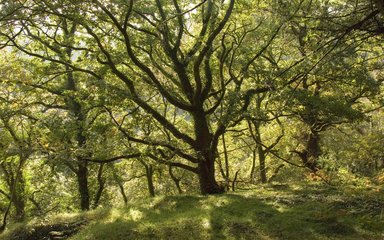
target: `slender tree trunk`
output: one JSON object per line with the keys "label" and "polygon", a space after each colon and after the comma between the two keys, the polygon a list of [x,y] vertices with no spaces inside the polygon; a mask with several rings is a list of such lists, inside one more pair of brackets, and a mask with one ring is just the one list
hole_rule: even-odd
{"label": "slender tree trunk", "polygon": [[144,164],[146,173],[147,183],[149,193],[150,197],[154,197],[155,195],[155,190],[153,180],[153,175],[154,171],[152,165],[150,165]]}
{"label": "slender tree trunk", "polygon": [[222,137],[222,141],[224,153],[225,167],[225,178],[226,186],[226,190],[229,191],[229,184],[230,186],[229,179],[229,165],[227,149],[226,144],[225,138],[225,134],[223,134]]}
{"label": "slender tree trunk", "polygon": [[119,185],[120,192],[123,198],[124,204],[125,205],[129,204],[128,203],[128,199],[125,193],[124,187],[122,183],[120,182],[118,182],[118,187]]}
{"label": "slender tree trunk", "polygon": [[179,194],[182,194],[183,192],[180,185],[180,180],[177,180],[173,179],[174,182]]}
{"label": "slender tree trunk", "polygon": [[[81,210],[86,211],[90,209],[90,198],[88,182],[88,162],[80,158],[78,160],[78,168],[76,174],[77,174],[77,178],[80,197],[80,204]],[[78,129],[77,138],[77,142],[79,149],[83,148],[86,144],[86,139],[84,135],[83,134],[83,129],[80,125],[80,129]],[[84,120],[83,116],[80,111],[79,113],[75,111],[78,123],[81,124],[85,121]]]}
{"label": "slender tree trunk", "polygon": [[20,175],[15,185],[16,186],[15,193],[14,197],[13,204],[15,208],[15,221],[18,222],[22,222],[25,218],[25,206],[26,202],[25,195],[25,181],[23,172],[20,169]]}
{"label": "slender tree trunk", "polygon": [[[23,156],[20,156],[20,161],[16,170],[15,175],[13,178],[13,181],[9,181],[10,187],[10,197],[8,205],[3,217],[1,226],[0,227],[0,233],[2,233],[5,229],[7,225],[7,221],[11,208],[12,204],[14,204],[15,197],[17,193],[17,187],[20,177],[22,177],[22,171],[26,158],[24,160]],[[23,213],[22,218],[24,218],[24,210],[23,208]]]}
{"label": "slender tree trunk", "polygon": [[79,161],[78,165],[77,178],[78,186],[80,197],[80,204],[81,210],[86,211],[90,209],[89,191],[88,186],[88,165],[86,161]]}
{"label": "slender tree trunk", "polygon": [[98,189],[96,193],[94,201],[93,208],[97,208],[99,204],[102,194],[103,191],[105,186],[105,180],[102,175],[103,173],[104,163],[101,163],[99,167],[97,178],[98,184]]}
{"label": "slender tree trunk", "polygon": [[267,179],[266,168],[265,161],[266,159],[265,152],[260,144],[258,144],[257,148],[259,161],[260,171],[260,175],[261,183],[267,183]]}
{"label": "slender tree trunk", "polygon": [[177,178],[173,173],[172,168],[173,167],[169,165],[169,173],[171,177],[175,184],[179,194],[182,194],[183,192],[180,186],[180,184],[181,178]]}
{"label": "slender tree trunk", "polygon": [[[259,171],[261,183],[267,183],[266,164],[265,165],[267,151],[263,148],[262,141],[260,129],[260,123],[257,121],[250,122],[250,120],[248,123],[251,134],[256,144],[256,148],[253,152],[253,156],[252,171],[254,171],[256,150],[259,162]],[[260,99],[258,102],[258,107],[260,110]],[[251,123],[253,123],[254,128],[255,128],[253,132]],[[252,177],[253,173],[251,176]]]}
{"label": "slender tree trunk", "polygon": [[[73,116],[77,125],[76,134],[77,147],[80,149],[85,148],[87,140],[84,134],[84,127],[86,116],[83,112],[82,105],[73,97],[69,96],[66,100],[68,110]],[[90,198],[88,182],[88,162],[78,158],[77,169],[76,175],[77,175],[78,186],[80,197],[80,204],[81,210],[86,211],[90,209]],[[75,78],[71,69],[66,65],[67,75],[66,89],[74,92],[78,91]],[[67,49],[67,55],[70,59],[72,56],[72,49]],[[65,33],[69,35],[65,37],[70,37],[70,34],[67,28],[68,33]]]}
{"label": "slender tree trunk", "polygon": [[238,175],[238,174],[240,170],[237,170],[235,174],[234,178],[232,182],[232,191],[235,191],[237,181]]}
{"label": "slender tree trunk", "polygon": [[[4,174],[7,179],[7,183],[10,190],[10,195],[7,195],[10,199],[12,195],[12,203],[15,209],[15,221],[17,222],[21,222],[24,220],[25,216],[25,206],[26,202],[25,189],[25,184],[26,184],[22,168],[13,170],[12,166],[6,166],[5,167],[4,162],[2,166],[4,173]],[[14,164],[8,163],[12,165]],[[23,161],[25,160],[20,160]]]}
{"label": "slender tree trunk", "polygon": [[218,165],[219,171],[223,179],[226,179],[226,176],[225,171],[222,165],[221,159],[220,159],[217,161]]}
{"label": "slender tree trunk", "polygon": [[256,149],[253,149],[252,152],[252,164],[250,174],[250,180],[253,184],[255,181],[255,177],[256,161]]}
{"label": "slender tree trunk", "polygon": [[114,166],[115,165],[112,165],[113,175],[114,179],[118,185],[119,187],[120,192],[123,198],[124,204],[127,205],[128,201],[128,199],[125,193],[124,185],[122,180],[120,176],[118,175]]}
{"label": "slender tree trunk", "polygon": [[[259,163],[259,167],[260,167],[259,171],[261,183],[267,183],[266,164],[265,165],[266,157],[266,151],[262,145],[262,138],[260,130],[260,122],[256,121],[253,122],[255,129],[254,138],[255,138],[257,146],[257,151]],[[259,100],[258,103],[258,108],[260,109],[261,100]]]}

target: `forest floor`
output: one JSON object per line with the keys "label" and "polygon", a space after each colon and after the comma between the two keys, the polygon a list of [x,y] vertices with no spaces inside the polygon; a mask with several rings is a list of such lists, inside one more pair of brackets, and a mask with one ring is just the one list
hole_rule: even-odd
{"label": "forest floor", "polygon": [[193,195],[165,196],[145,199],[121,208],[102,208],[81,214],[73,214],[56,216],[38,225],[35,220],[30,223],[11,227],[0,239],[27,240],[48,239],[97,240],[150,239],[261,239],[269,240],[288,239],[296,240],[344,239],[358,240],[365,239],[377,240],[384,239],[384,187],[359,188],[353,187],[332,188],[318,185],[294,186],[284,185],[270,185],[268,186],[258,186],[254,189],[242,190],[214,196],[197,196]]}

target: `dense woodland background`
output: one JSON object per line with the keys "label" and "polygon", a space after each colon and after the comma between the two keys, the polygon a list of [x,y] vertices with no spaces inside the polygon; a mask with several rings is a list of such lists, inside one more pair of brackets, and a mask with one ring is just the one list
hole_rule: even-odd
{"label": "dense woodland background", "polygon": [[215,194],[270,183],[289,184],[293,183],[308,184],[315,181],[334,186],[352,185],[364,187],[380,184],[384,182],[384,114],[383,110],[384,50],[384,3],[380,0],[296,0],[292,1],[236,0],[155,0],[151,1],[133,0],[1,0],[0,6],[0,209],[3,216],[3,231],[8,221],[15,222],[38,216],[126,204],[145,196],[187,194]]}

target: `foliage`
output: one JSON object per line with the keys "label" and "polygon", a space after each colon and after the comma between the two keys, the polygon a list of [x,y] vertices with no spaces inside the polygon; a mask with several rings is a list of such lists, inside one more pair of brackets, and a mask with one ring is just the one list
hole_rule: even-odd
{"label": "foliage", "polygon": [[[268,184],[309,184],[322,181],[333,186],[354,185],[359,188],[375,188],[382,183],[384,165],[383,144],[383,35],[383,4],[379,1],[324,1],[297,0],[288,2],[259,0],[197,1],[175,0],[171,1],[117,0],[18,0],[12,1],[0,0],[0,212],[5,215],[0,231],[5,229],[7,221],[15,222],[34,217],[40,218],[69,211],[100,209],[88,214],[100,215],[100,222],[84,215],[92,224],[79,235],[90,239],[92,234],[103,236],[119,226],[130,226],[119,233],[135,237],[154,237],[167,238],[172,231],[178,236],[188,231],[196,238],[233,238],[237,235],[247,238],[256,234],[260,238],[279,238],[281,233],[292,238],[306,217],[312,219],[310,208],[318,209],[314,201],[287,203],[279,209],[269,198],[271,188],[253,194],[266,194],[264,201],[248,192],[214,197],[177,195],[202,193],[208,195]],[[365,237],[361,225],[352,222],[347,213],[339,219],[331,214],[334,208],[327,204],[318,208],[327,212],[300,233],[320,238],[330,237],[326,232],[340,230],[347,237]],[[274,193],[290,198],[298,198],[283,189]],[[266,217],[265,223],[245,212]],[[139,202],[149,195],[155,199]],[[255,200],[252,204],[245,204],[247,198]],[[371,226],[360,214],[358,219]],[[272,226],[276,226],[276,233],[269,232]],[[368,236],[377,236],[372,229]]]}

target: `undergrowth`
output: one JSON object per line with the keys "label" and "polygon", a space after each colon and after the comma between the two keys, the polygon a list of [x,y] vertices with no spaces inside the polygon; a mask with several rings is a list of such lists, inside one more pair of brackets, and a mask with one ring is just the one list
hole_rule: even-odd
{"label": "undergrowth", "polygon": [[[44,220],[40,224],[47,224],[82,221],[86,222],[79,232],[69,239],[74,240],[105,240],[140,239],[305,239],[384,239],[384,198],[382,189],[366,189],[345,187],[341,189],[317,185],[304,186],[270,185],[221,195],[209,196],[192,196],[188,195],[170,196],[163,196],[144,199],[119,208],[103,208],[84,213],[57,216]],[[15,225],[4,235],[0,239],[9,239],[21,232],[29,231],[40,223],[35,221],[22,225]]]}

